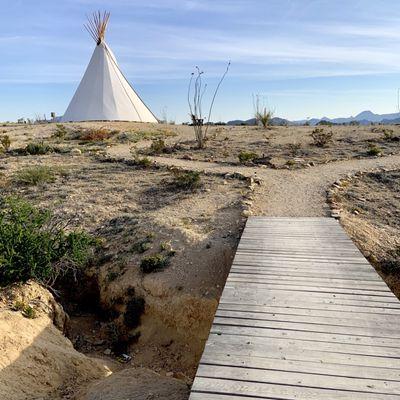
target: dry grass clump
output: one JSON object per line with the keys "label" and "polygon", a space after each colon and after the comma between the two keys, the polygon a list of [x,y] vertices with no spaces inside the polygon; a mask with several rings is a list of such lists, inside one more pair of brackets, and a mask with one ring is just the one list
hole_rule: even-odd
{"label": "dry grass clump", "polygon": [[77,139],[87,142],[96,142],[108,140],[112,138],[114,136],[120,132],[116,130],[111,130],[101,127],[103,128],[90,128],[82,130],[78,136]]}
{"label": "dry grass clump", "polygon": [[55,181],[55,176],[54,172],[52,168],[48,166],[36,166],[32,167],[27,167],[20,170],[15,173],[13,179],[14,183],[22,185],[31,186],[35,186],[46,183],[51,183]]}
{"label": "dry grass clump", "polygon": [[311,136],[313,140],[313,144],[318,147],[324,147],[328,145],[333,139],[333,132],[331,131],[326,132],[323,128],[315,128],[312,132],[310,136]]}
{"label": "dry grass clump", "polygon": [[247,151],[241,151],[238,156],[239,160],[240,163],[245,164],[251,162],[257,158],[258,158],[258,155],[256,153]]}
{"label": "dry grass clump", "polygon": [[200,172],[196,171],[185,171],[174,169],[171,171],[173,176],[172,187],[182,190],[194,190],[198,188],[202,185]]}
{"label": "dry grass clump", "polygon": [[4,136],[0,136],[0,153],[4,152],[8,152],[10,150],[11,144],[11,140],[9,136],[10,135],[2,135]]}
{"label": "dry grass clump", "polygon": [[52,135],[53,138],[63,139],[67,136],[68,132],[67,128],[62,124],[56,124],[56,128]]}
{"label": "dry grass clump", "polygon": [[133,131],[121,132],[116,136],[116,140],[121,143],[136,143],[140,141],[147,140],[156,140],[165,138],[169,137],[173,137],[177,136],[177,133],[171,130],[167,129],[157,129],[159,130],[145,131]]}
{"label": "dry grass clump", "polygon": [[41,165],[37,165],[39,166],[26,167],[19,170],[14,173],[13,178],[13,182],[17,184],[29,186],[35,186],[47,183],[51,183],[55,182],[57,176],[64,176],[64,177],[68,175],[68,171],[61,167],[53,167]]}
{"label": "dry grass clump", "polygon": [[164,269],[168,266],[170,262],[170,258],[166,255],[164,255],[160,253],[154,255],[145,257],[141,260],[140,268],[143,273],[150,273],[160,271]]}
{"label": "dry grass clump", "polygon": [[24,150],[25,153],[31,155],[43,155],[54,152],[54,147],[53,147],[42,141],[40,142],[34,142],[28,143]]}
{"label": "dry grass clump", "polygon": [[370,156],[378,156],[382,154],[383,152],[383,151],[378,145],[371,143],[368,146],[367,154]]}

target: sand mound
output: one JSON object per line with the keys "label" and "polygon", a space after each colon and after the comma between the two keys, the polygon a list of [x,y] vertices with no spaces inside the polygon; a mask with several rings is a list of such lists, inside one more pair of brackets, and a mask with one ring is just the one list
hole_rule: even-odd
{"label": "sand mound", "polygon": [[[36,283],[30,283],[25,285],[9,288],[0,292],[0,398],[9,400],[36,399],[50,399],[67,398],[74,390],[73,388],[107,375],[109,371],[97,361],[89,358],[77,352],[73,347],[71,343],[53,323],[54,320],[59,328],[63,328],[66,320],[66,315],[48,291]],[[13,311],[14,307],[21,308],[21,303],[34,309],[34,318],[28,318],[23,315],[23,310]]]}
{"label": "sand mound", "polygon": [[186,384],[179,380],[168,377],[164,377],[146,369],[133,369],[131,368],[115,373],[103,380],[93,384],[87,389],[86,393],[79,396],[79,400],[144,400],[157,399],[180,400],[187,399],[189,390]]}

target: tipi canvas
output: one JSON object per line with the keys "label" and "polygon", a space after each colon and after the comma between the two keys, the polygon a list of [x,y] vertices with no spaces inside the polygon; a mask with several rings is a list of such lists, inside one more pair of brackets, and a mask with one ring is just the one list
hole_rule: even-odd
{"label": "tipi canvas", "polygon": [[128,121],[149,122],[158,123],[157,119],[136,93],[124,76],[119,67],[115,57],[106,43],[104,39],[105,32],[109,18],[110,13],[104,13],[102,16],[99,12],[94,14],[92,19],[89,19],[89,23],[85,26],[97,44],[88,66],[78,88],[75,93],[62,119],[63,122],[76,121]]}

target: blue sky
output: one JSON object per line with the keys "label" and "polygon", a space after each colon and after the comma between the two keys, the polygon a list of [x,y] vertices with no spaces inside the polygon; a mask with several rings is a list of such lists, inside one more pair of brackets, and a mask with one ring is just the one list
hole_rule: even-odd
{"label": "blue sky", "polygon": [[400,2],[396,0],[114,0],[63,0],[0,0],[2,11],[0,27],[0,120],[14,120],[22,116],[28,117],[53,111],[63,114],[83,74],[95,44],[83,27],[86,14],[98,9],[108,9],[112,14],[106,39],[115,54],[124,73],[156,115],[160,117],[164,108],[169,119],[179,122],[189,119],[186,98],[187,84],[193,67],[198,64],[205,72],[211,93],[228,60],[232,61],[231,69],[222,87],[214,109],[214,120],[226,120],[236,118],[251,118],[253,111],[252,94],[260,94],[267,105],[275,110],[276,115],[292,119],[328,116],[350,116],[367,109],[380,113],[397,111],[397,89],[400,85]]}

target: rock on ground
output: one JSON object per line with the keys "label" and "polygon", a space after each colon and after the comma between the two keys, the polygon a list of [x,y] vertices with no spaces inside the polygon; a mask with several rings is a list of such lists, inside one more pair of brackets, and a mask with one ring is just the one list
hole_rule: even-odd
{"label": "rock on ground", "polygon": [[182,381],[169,377],[165,377],[146,369],[141,368],[137,369],[130,368],[113,374],[106,378],[89,386],[85,393],[78,397],[79,400],[151,400],[155,399],[172,400],[187,400],[189,393],[188,386]]}

